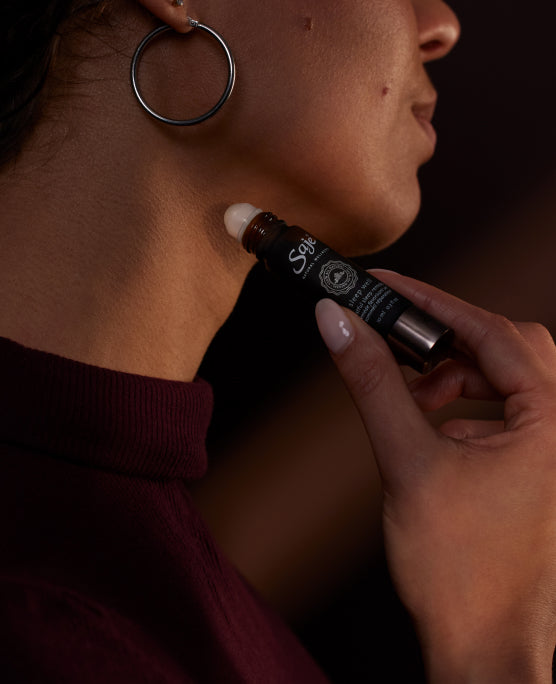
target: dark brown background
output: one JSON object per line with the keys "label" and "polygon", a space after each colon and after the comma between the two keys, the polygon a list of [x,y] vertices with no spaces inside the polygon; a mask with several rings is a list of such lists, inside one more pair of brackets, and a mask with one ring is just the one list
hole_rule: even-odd
{"label": "dark brown background", "polygon": [[[539,320],[556,333],[555,280],[556,226],[556,5],[553,0],[524,3],[495,0],[453,0],[463,28],[461,43],[447,59],[429,68],[440,95],[435,124],[440,137],[436,157],[422,171],[423,209],[415,225],[396,245],[366,261],[365,265],[390,268],[428,281],[483,306],[520,320]],[[319,496],[321,471],[337,466],[329,480],[350,469],[344,447],[358,430],[316,331],[311,305],[257,267],[252,273],[235,312],[210,348],[201,372],[214,386],[217,406],[208,442],[214,471],[221,472],[221,498],[199,495],[200,503],[223,545],[248,575],[257,553],[266,558],[280,545],[280,527],[265,526],[263,514],[244,548],[222,520],[234,519],[234,494],[244,490],[225,473],[244,457],[257,459],[256,472],[263,475],[281,457],[304,459],[312,450],[314,463],[308,467],[301,500]],[[369,474],[368,490],[349,492],[350,483],[343,482],[346,500],[359,502],[348,516],[341,504],[330,501],[330,519],[320,523],[325,537],[334,519],[338,521],[337,538],[345,541],[325,551],[316,566],[308,544],[291,547],[286,580],[262,578],[259,587],[294,621],[302,638],[335,682],[424,682],[417,644],[408,620],[389,586],[380,541],[376,474]],[[315,591],[313,571],[330,577]],[[320,455],[322,430],[330,450],[330,458]],[[294,513],[300,527],[304,526],[303,506]],[[337,419],[337,428],[326,417],[326,406]],[[357,435],[353,451],[366,449]],[[289,509],[291,490],[283,499],[284,510]],[[284,521],[287,515],[276,508],[275,516]]]}

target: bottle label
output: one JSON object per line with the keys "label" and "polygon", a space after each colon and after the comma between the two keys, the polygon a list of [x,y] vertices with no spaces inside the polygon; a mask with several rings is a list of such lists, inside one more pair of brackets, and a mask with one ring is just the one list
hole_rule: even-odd
{"label": "bottle label", "polygon": [[317,244],[317,240],[308,234],[305,234],[298,245],[290,251],[288,258],[293,267],[293,272],[297,275],[302,274],[306,267],[308,258],[315,254],[315,245]]}
{"label": "bottle label", "polygon": [[332,260],[322,266],[319,273],[319,278],[323,288],[330,294],[347,294],[353,290],[357,284],[358,279],[356,270],[344,261]]}
{"label": "bottle label", "polygon": [[334,251],[326,245],[296,226],[291,226],[266,248],[262,248],[256,254],[265,261],[268,270],[297,281],[304,286],[305,291],[316,301],[327,296],[354,312],[381,334],[386,337],[397,319],[412,303],[357,265]]}

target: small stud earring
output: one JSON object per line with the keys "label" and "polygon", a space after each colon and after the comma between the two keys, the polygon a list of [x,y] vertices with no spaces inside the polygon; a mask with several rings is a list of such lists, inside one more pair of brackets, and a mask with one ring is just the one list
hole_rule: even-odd
{"label": "small stud earring", "polygon": [[184,0],[173,0],[172,5],[175,7],[183,7],[184,5]]}

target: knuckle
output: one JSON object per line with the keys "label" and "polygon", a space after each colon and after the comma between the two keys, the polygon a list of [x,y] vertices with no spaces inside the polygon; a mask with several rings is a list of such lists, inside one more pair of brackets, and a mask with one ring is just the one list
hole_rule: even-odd
{"label": "knuckle", "polygon": [[430,293],[426,292],[421,295],[423,296],[419,305],[420,308],[426,311],[430,310],[435,304],[435,299]]}
{"label": "knuckle", "polygon": [[478,351],[484,344],[488,344],[489,339],[493,336],[500,337],[504,337],[516,334],[517,329],[513,322],[503,315],[489,312],[484,316],[477,320],[474,335],[474,345]]}
{"label": "knuckle", "polygon": [[554,340],[548,329],[544,325],[534,322],[527,324],[527,335],[531,344],[535,347],[543,347],[547,346],[554,347]]}
{"label": "knuckle", "polygon": [[504,315],[493,313],[490,319],[490,324],[493,329],[502,334],[515,334],[517,329],[514,323]]}
{"label": "knuckle", "polygon": [[469,431],[466,423],[464,420],[455,418],[446,421],[441,425],[440,430],[443,434],[456,440],[465,440],[469,435]]}
{"label": "knuckle", "polygon": [[549,337],[551,338],[550,334],[546,327],[540,323],[536,322],[527,322],[527,327],[531,332],[531,334],[541,336],[544,338]]}
{"label": "knuckle", "polygon": [[363,400],[374,393],[381,384],[385,375],[384,365],[381,361],[379,355],[367,361],[365,368],[358,370],[353,377],[350,389],[352,395],[355,400]]}

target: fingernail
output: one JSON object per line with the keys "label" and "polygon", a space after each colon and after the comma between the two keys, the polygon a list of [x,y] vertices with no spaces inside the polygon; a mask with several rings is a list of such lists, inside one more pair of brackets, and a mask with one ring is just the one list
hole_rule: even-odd
{"label": "fingernail", "polygon": [[396,271],[390,270],[391,269],[377,268],[373,268],[369,269],[370,274],[371,273],[382,273],[399,275],[400,274]]}
{"label": "fingernail", "polygon": [[332,353],[337,354],[343,351],[353,341],[354,335],[352,326],[346,316],[344,311],[337,303],[330,299],[321,299],[316,306],[315,311],[318,327],[324,342]]}

